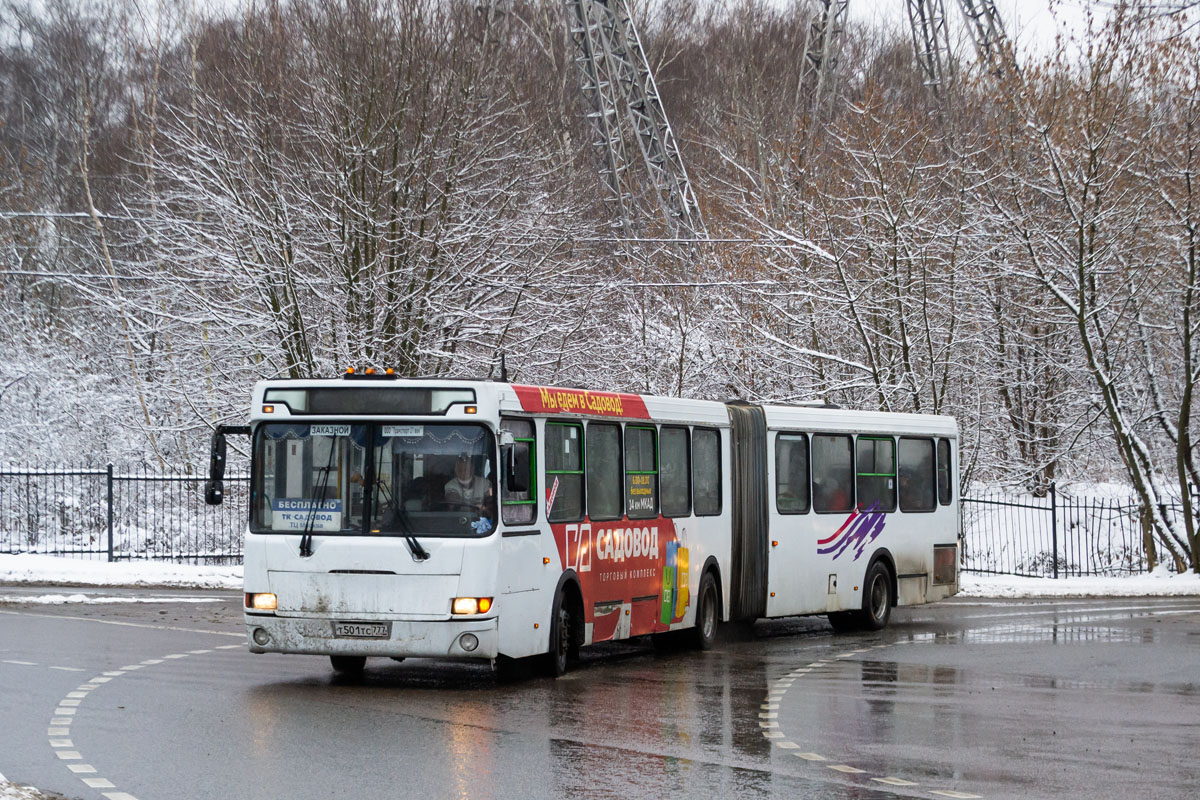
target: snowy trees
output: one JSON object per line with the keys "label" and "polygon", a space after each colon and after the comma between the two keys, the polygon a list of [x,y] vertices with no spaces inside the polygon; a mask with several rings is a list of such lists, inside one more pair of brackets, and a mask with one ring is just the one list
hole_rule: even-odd
{"label": "snowy trees", "polygon": [[[0,0],[0,282],[5,292],[0,347],[0,458],[85,450],[119,460],[189,461],[188,446],[214,422],[240,416],[247,386],[260,375],[333,375],[352,363],[395,367],[404,374],[494,374],[502,351],[516,379],[705,396],[788,400],[824,396],[846,405],[955,414],[965,435],[964,475],[1012,481],[1043,492],[1052,480],[1097,475],[1127,480],[1144,498],[1146,531],[1167,559],[1200,564],[1190,486],[1196,485],[1195,440],[1200,67],[1196,31],[1173,17],[1120,8],[1093,31],[1013,73],[973,80],[966,65],[932,98],[904,38],[851,28],[817,107],[799,61],[816,3],[644,4],[644,41],[713,243],[684,245],[623,237],[610,223],[573,71],[564,16],[557,0],[294,0],[206,10],[189,3]],[[1182,516],[1165,513],[1167,501],[1185,503]]]}

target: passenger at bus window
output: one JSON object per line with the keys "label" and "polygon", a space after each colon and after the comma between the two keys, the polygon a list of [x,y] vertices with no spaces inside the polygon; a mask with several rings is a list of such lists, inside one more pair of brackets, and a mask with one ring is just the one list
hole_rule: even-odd
{"label": "passenger at bus window", "polygon": [[490,480],[474,473],[472,462],[469,456],[462,454],[456,460],[453,477],[445,484],[444,491],[446,503],[484,510],[490,503],[493,491]]}

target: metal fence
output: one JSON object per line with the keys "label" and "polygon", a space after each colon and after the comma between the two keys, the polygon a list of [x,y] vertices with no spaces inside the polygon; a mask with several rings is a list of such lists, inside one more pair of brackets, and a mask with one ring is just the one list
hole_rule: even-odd
{"label": "metal fence", "polygon": [[[144,559],[194,563],[239,564],[242,558],[243,533],[248,516],[249,478],[245,474],[227,477],[225,500],[221,506],[207,506],[203,496],[204,476],[178,471],[154,471],[144,468],[119,470],[110,465],[100,468],[66,469],[0,469],[0,554],[33,553],[109,560]],[[1134,574],[1148,569],[1137,502],[1127,499],[1065,497],[1052,486],[1045,498],[999,492],[974,494],[961,498],[961,568],[968,572],[1046,577]],[[1180,518],[1182,507],[1174,503],[1163,510]]]}
{"label": "metal fence", "polygon": [[[1141,505],[1131,498],[1064,497],[1052,484],[1045,497],[992,493],[977,493],[961,499],[961,569],[970,572],[1045,577],[1129,575],[1147,571],[1148,564],[1140,519]],[[1182,503],[1167,503],[1162,511],[1182,523]]]}
{"label": "metal fence", "polygon": [[110,464],[100,469],[0,469],[0,554],[33,553],[109,560],[148,559],[186,563],[241,564],[243,533],[248,516],[249,476],[227,477],[225,503],[211,507],[204,503],[204,476],[175,471],[154,471],[144,468],[117,470]]}

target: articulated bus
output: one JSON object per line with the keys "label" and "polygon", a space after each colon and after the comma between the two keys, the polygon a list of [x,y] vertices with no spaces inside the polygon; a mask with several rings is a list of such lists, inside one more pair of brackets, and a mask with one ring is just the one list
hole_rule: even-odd
{"label": "articulated bus", "polygon": [[368,657],[485,659],[503,665],[536,655],[550,674],[561,675],[583,645],[649,635],[711,647],[720,622],[825,613],[836,631],[883,628],[894,606],[928,603],[957,592],[957,427],[950,417],[851,411],[826,405],[792,406],[706,401],[472,380],[399,379],[389,375],[349,374],[339,379],[262,381],[255,385],[249,426],[219,426],[214,436],[207,500],[221,502],[227,433],[249,434],[251,442],[251,502],[244,552],[245,621],[250,651],[329,655],[335,672],[360,673]]}

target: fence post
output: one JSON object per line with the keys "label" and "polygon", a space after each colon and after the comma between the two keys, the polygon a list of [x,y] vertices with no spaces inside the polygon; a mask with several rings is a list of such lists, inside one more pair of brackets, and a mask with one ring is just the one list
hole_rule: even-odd
{"label": "fence post", "polygon": [[114,520],[114,472],[113,465],[111,462],[107,464],[107,559],[110,564],[113,560]]}
{"label": "fence post", "polygon": [[1057,510],[1056,485],[1053,480],[1049,486],[1049,491],[1051,503],[1051,514],[1053,570],[1053,578],[1059,579],[1058,549],[1057,526]]}

